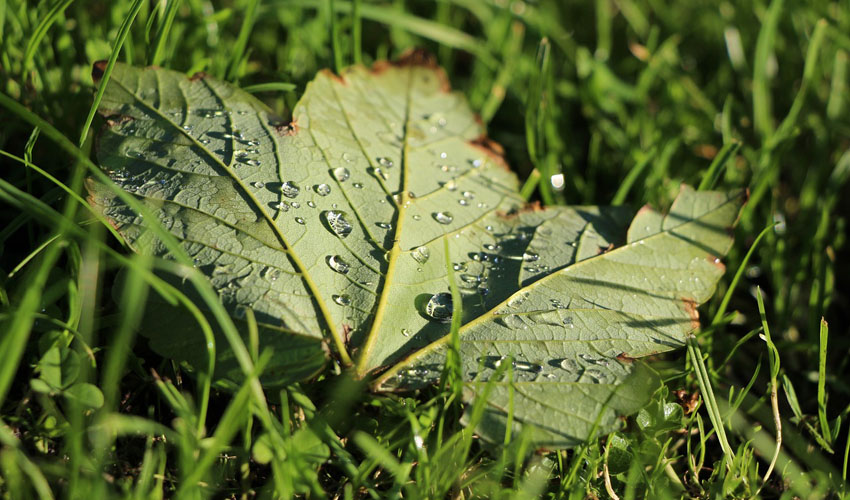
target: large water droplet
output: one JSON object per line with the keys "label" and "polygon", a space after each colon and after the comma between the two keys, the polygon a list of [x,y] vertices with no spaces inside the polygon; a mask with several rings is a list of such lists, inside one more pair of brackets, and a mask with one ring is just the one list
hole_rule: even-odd
{"label": "large water droplet", "polygon": [[433,295],[426,304],[424,313],[434,321],[446,323],[451,321],[453,308],[452,294],[446,292],[442,292]]}
{"label": "large water droplet", "polygon": [[327,258],[327,262],[330,268],[336,272],[342,274],[347,274],[350,268],[350,266],[341,256],[337,255],[332,255]]}
{"label": "large water droplet", "polygon": [[342,295],[334,295],[332,296],[332,300],[337,304],[343,306],[348,306],[351,302],[351,300],[349,296],[345,294],[340,294]]}
{"label": "large water droplet", "polygon": [[340,182],[344,182],[349,179],[350,175],[350,171],[345,167],[336,167],[332,172],[333,176],[336,180]]}
{"label": "large water droplet", "polygon": [[300,192],[300,188],[295,182],[291,181],[287,181],[282,184],[281,189],[281,193],[285,196],[289,198],[293,198],[297,197]]}
{"label": "large water droplet", "polygon": [[420,246],[413,250],[411,254],[414,259],[421,264],[425,264],[428,260],[430,256],[430,252],[428,248],[424,246]]}
{"label": "large water droplet", "polygon": [[520,315],[512,314],[511,314],[500,317],[505,326],[512,329],[527,329],[528,327],[525,322]]}
{"label": "large water droplet", "polygon": [[433,218],[440,224],[450,224],[453,220],[453,215],[449,212],[441,212],[443,211],[432,214]]}
{"label": "large water droplet", "polygon": [[315,188],[315,192],[321,196],[327,196],[331,191],[330,185],[323,183],[318,185]]}
{"label": "large water droplet", "polygon": [[518,370],[526,371],[534,373],[539,373],[544,369],[540,364],[527,362],[523,361],[514,361],[514,368]]}
{"label": "large water droplet", "polygon": [[334,210],[324,212],[324,215],[326,222],[334,234],[341,238],[346,238],[352,231],[352,225],[347,221],[345,212]]}
{"label": "large water droplet", "polygon": [[574,360],[568,358],[564,358],[559,362],[559,366],[566,371],[571,372],[575,372],[579,369],[578,363]]}

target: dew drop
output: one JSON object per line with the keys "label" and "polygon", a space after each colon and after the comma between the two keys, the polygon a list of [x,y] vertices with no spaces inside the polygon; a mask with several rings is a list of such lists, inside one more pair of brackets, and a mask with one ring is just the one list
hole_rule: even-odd
{"label": "dew drop", "polygon": [[332,270],[338,273],[342,274],[346,274],[349,272],[350,266],[340,255],[334,255],[327,257],[327,263]]}
{"label": "dew drop", "polygon": [[417,221],[421,220],[421,216],[419,214],[415,214],[412,216],[413,220],[415,220]]}
{"label": "dew drop", "polygon": [[425,264],[428,260],[430,256],[430,252],[428,248],[424,246],[420,246],[413,250],[411,255],[415,260],[421,264]]}
{"label": "dew drop", "polygon": [[331,191],[330,185],[323,183],[318,185],[315,188],[315,192],[321,196],[327,196]]}
{"label": "dew drop", "polygon": [[344,152],[342,156],[342,159],[347,162],[351,162],[352,160],[352,154],[351,156],[348,152]]}
{"label": "dew drop", "polygon": [[507,327],[513,329],[527,329],[528,327],[524,321],[521,316],[514,314],[510,314],[501,317],[503,324]]}
{"label": "dew drop", "polygon": [[287,202],[277,202],[279,203],[274,203],[272,206],[277,209],[283,212],[285,212],[289,210],[290,206]]}
{"label": "dew drop", "polygon": [[190,131],[194,128],[193,127],[192,125],[184,125],[183,124],[182,129],[186,131]]}
{"label": "dew drop", "polygon": [[480,159],[474,159],[470,161],[470,162],[473,168],[476,168],[480,167],[483,163],[484,162]]}
{"label": "dew drop", "polygon": [[495,251],[499,250],[500,247],[498,245],[492,244],[484,244],[483,247],[486,250],[491,251]]}
{"label": "dew drop", "polygon": [[451,320],[453,308],[452,296],[450,293],[443,292],[432,295],[426,305],[424,312],[431,320],[444,323],[450,322]]}
{"label": "dew drop", "polygon": [[458,204],[462,206],[466,206],[469,204],[468,200],[464,199],[459,199],[458,202]]}
{"label": "dew drop", "polygon": [[[389,168],[393,167],[394,163],[392,160],[386,157],[378,157],[377,160],[378,164],[384,167]],[[377,168],[376,171],[378,170]]]}
{"label": "dew drop", "polygon": [[257,166],[261,165],[261,162],[258,160],[254,159],[250,159],[243,162],[246,163],[244,164],[251,166]]}
{"label": "dew drop", "polygon": [[450,180],[444,184],[444,187],[449,191],[454,191],[457,189],[457,185],[455,180]]}
{"label": "dew drop", "polygon": [[475,197],[474,193],[473,193],[469,191],[463,191],[462,194],[463,197],[469,199],[474,199]]}
{"label": "dew drop", "polygon": [[525,252],[523,255],[523,260],[526,262],[533,262],[538,260],[540,256],[536,253],[532,252]]}
{"label": "dew drop", "polygon": [[391,226],[389,223],[381,222],[375,224],[377,225],[376,226],[382,229],[390,229],[391,227]]}
{"label": "dew drop", "polygon": [[361,189],[363,188],[363,184],[358,182],[354,182],[356,183],[353,183],[353,187],[357,189]]}
{"label": "dew drop", "polygon": [[298,196],[300,192],[300,188],[297,183],[291,181],[287,181],[282,184],[281,189],[281,193],[285,196],[289,198],[294,198]]}
{"label": "dew drop", "polygon": [[300,203],[296,201],[292,201],[294,202],[291,202],[291,207],[295,209],[301,208],[300,207]]}
{"label": "dew drop", "polygon": [[578,370],[578,364],[575,360],[564,358],[559,363],[559,367],[569,372],[574,372]]}
{"label": "dew drop", "polygon": [[337,304],[341,306],[348,306],[351,302],[351,300],[349,296],[345,294],[337,295],[336,294],[332,296],[332,300]]}
{"label": "dew drop", "polygon": [[303,225],[305,224],[305,220],[301,217],[295,217],[295,222],[297,222],[299,224]]}
{"label": "dew drop", "polygon": [[262,188],[266,185],[262,182],[258,181],[259,182],[253,182],[252,185],[256,188]]}
{"label": "dew drop", "polygon": [[450,224],[453,220],[453,215],[449,212],[444,212],[440,211],[442,212],[437,212],[432,214],[433,218],[440,224]]}
{"label": "dew drop", "polygon": [[341,238],[346,238],[352,231],[352,225],[346,220],[345,216],[346,216],[345,212],[334,210],[324,212],[324,215],[326,222],[334,234]]}
{"label": "dew drop", "polygon": [[467,270],[467,264],[464,262],[460,262],[458,263],[454,263],[453,265],[453,269],[454,271],[463,272]]}
{"label": "dew drop", "polygon": [[439,155],[441,159],[446,159],[448,155],[447,154],[446,152],[441,152]]}
{"label": "dew drop", "polygon": [[203,138],[199,139],[199,141],[200,143],[206,145],[210,143],[210,139],[206,138]]}
{"label": "dew drop", "polygon": [[544,369],[540,364],[521,361],[515,361],[513,367],[519,370],[531,372],[535,373],[539,373]]}
{"label": "dew drop", "polygon": [[336,167],[332,172],[334,178],[339,182],[344,182],[350,178],[350,171],[345,167]]}
{"label": "dew drop", "polygon": [[409,329],[404,328],[400,330],[402,331],[401,332],[404,337],[409,337],[411,333]]}
{"label": "dew drop", "polygon": [[312,201],[308,201],[307,204],[307,206],[311,208],[315,208],[316,206],[316,204]]}

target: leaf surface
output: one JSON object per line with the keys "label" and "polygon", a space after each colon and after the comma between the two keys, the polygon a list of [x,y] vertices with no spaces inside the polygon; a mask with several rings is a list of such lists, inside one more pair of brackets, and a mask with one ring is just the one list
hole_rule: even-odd
{"label": "leaf surface", "polygon": [[[377,375],[376,389],[416,388],[439,377],[452,311],[446,260],[451,264],[464,301],[461,347],[467,396],[474,399],[505,360],[513,364],[506,379],[494,380],[481,432],[497,441],[507,425],[536,424],[539,444],[571,445],[587,436],[598,414],[605,430],[647,400],[654,376],[638,375],[631,359],[678,347],[697,324],[695,307],[709,298],[723,270],[715,259],[725,254],[731,241],[725,230],[733,223],[743,198],[740,193],[697,193],[685,188],[666,217],[643,209],[626,231],[631,213],[620,207],[523,207],[516,179],[460,94],[450,91],[443,71],[415,54],[397,63],[349,68],[338,76],[322,71],[308,86],[288,121],[278,117],[255,98],[226,83],[202,76],[190,78],[169,70],[116,66],[99,110],[108,122],[97,143],[98,159],[117,184],[146,203],[210,279],[228,310],[239,320],[252,308],[260,329],[260,348],[272,347],[276,353],[263,382],[275,386],[317,374],[328,353],[352,362],[359,376]],[[176,309],[155,304],[146,334],[160,354],[199,364],[203,358],[203,341]],[[128,208],[106,186],[91,184],[91,198],[135,250],[166,257],[169,251],[146,229],[150,223]],[[222,349],[217,358],[217,377],[239,378],[232,355]]]}

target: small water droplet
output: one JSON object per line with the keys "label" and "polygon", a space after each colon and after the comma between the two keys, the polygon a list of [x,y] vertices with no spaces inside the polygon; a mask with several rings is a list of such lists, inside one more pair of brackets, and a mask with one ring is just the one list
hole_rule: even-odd
{"label": "small water droplet", "polygon": [[285,196],[289,198],[294,198],[298,196],[300,192],[300,188],[296,182],[290,181],[285,181],[281,186],[281,193]]}
{"label": "small water droplet", "polygon": [[285,212],[289,210],[290,206],[287,202],[283,201],[283,202],[272,203],[272,207],[277,209],[283,212]]}
{"label": "small water droplet", "polygon": [[532,252],[525,252],[523,255],[523,260],[526,262],[533,262],[538,260],[540,256],[536,253]]}
{"label": "small water droplet", "polygon": [[328,257],[327,258],[327,263],[331,269],[338,273],[343,274],[347,274],[351,266],[339,255],[333,255]]}
{"label": "small water droplet", "polygon": [[199,141],[200,143],[206,145],[210,143],[210,139],[208,138],[203,138],[199,139]]}
{"label": "small water droplet", "polygon": [[291,207],[295,209],[301,208],[300,207],[300,203],[296,201],[292,201],[294,202],[291,202]]}
{"label": "small water droplet", "polygon": [[350,175],[350,171],[345,167],[336,167],[332,172],[333,176],[336,180],[340,182],[344,182],[349,179]]}
{"label": "small water droplet", "polygon": [[334,234],[341,238],[346,238],[351,233],[353,228],[351,224],[347,221],[345,212],[334,210],[324,212],[324,215],[326,222]]}
{"label": "small water droplet", "polygon": [[415,214],[412,216],[413,220],[415,220],[417,221],[421,220],[421,216],[419,214]]}
{"label": "small water droplet", "polygon": [[457,185],[455,180],[450,180],[444,184],[444,187],[449,191],[454,191],[457,189]]}
{"label": "small water droplet", "polygon": [[316,205],[312,200],[307,202],[307,206],[311,208],[315,208],[316,206]]}
{"label": "small water droplet", "polygon": [[484,244],[483,247],[485,250],[492,251],[496,251],[500,249],[501,248],[497,245],[493,244]]}
{"label": "small water droplet", "polygon": [[449,212],[441,212],[443,211],[432,214],[434,219],[441,224],[450,224],[453,220],[453,215]]}
{"label": "small water droplet", "polygon": [[259,181],[255,182],[253,182],[252,185],[256,188],[262,188],[266,185],[263,182]]}
{"label": "small water droplet", "polygon": [[186,131],[190,131],[194,128],[193,127],[192,125],[184,125],[183,124],[182,129]]}
{"label": "small water droplet", "polygon": [[259,160],[253,159],[249,159],[245,161],[244,160],[244,164],[251,166],[257,166],[261,165],[261,162]]}
{"label": "small water droplet", "polygon": [[494,230],[493,226],[491,225],[487,225],[485,228],[486,231],[489,232],[493,232]]}
{"label": "small water droplet", "polygon": [[574,328],[575,324],[574,326],[573,318],[572,316],[568,316],[563,319],[563,324],[570,328]]}
{"label": "small water droplet", "polygon": [[466,206],[469,204],[468,200],[462,198],[458,200],[458,204],[462,206]]}
{"label": "small water droplet", "polygon": [[[393,167],[394,163],[392,160],[386,157],[378,157],[377,160],[378,164],[384,167],[389,168]],[[378,170],[377,168],[376,171]]]}
{"label": "small water droplet", "polygon": [[404,337],[409,337],[411,333],[409,329],[404,328],[400,330],[402,331],[401,332]]}
{"label": "small water droplet", "polygon": [[353,187],[357,189],[361,189],[363,188],[363,184],[358,182],[354,182],[356,183],[353,183]]}
{"label": "small water droplet", "polygon": [[425,264],[428,260],[430,256],[430,252],[428,248],[424,246],[420,246],[415,249],[411,254],[414,259],[421,264]]}
{"label": "small water droplet", "polygon": [[351,156],[348,152],[344,152],[342,156],[342,159],[347,162],[351,162],[352,160],[352,154]]}
{"label": "small water droplet", "polygon": [[464,262],[460,262],[458,263],[454,263],[453,265],[453,269],[454,271],[463,272],[467,270],[467,264]]}
{"label": "small water droplet", "polygon": [[381,222],[375,224],[377,225],[376,226],[382,229],[390,229],[391,227],[391,226],[389,223]]}
{"label": "small water droplet", "polygon": [[446,323],[451,321],[453,306],[452,296],[450,293],[443,292],[432,295],[425,307],[425,314],[428,316],[434,321]]}
{"label": "small water droplet", "polygon": [[535,373],[539,373],[544,369],[540,364],[527,362],[523,361],[514,361],[514,368],[519,370],[531,372]]}
{"label": "small water droplet", "polygon": [[463,197],[469,199],[474,199],[475,197],[474,193],[473,193],[469,191],[463,191],[462,194]]}
{"label": "small water droplet", "polygon": [[448,155],[447,154],[446,152],[441,152],[439,155],[441,159],[446,159]]}
{"label": "small water droplet", "polygon": [[301,217],[295,217],[295,222],[297,222],[299,224],[303,225],[305,224],[305,220]]}
{"label": "small water droplet", "polygon": [[336,294],[332,296],[332,300],[337,304],[343,306],[348,306],[351,302],[351,300],[349,296],[345,294],[337,295]]}
{"label": "small water droplet", "polygon": [[323,183],[318,185],[314,188],[316,193],[320,195],[321,196],[327,196],[331,191],[330,185]]}

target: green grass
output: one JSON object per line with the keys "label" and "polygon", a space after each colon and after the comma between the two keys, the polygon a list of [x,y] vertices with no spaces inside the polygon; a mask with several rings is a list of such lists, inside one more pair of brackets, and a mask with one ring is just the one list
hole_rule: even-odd
{"label": "green grass", "polygon": [[[674,498],[685,497],[846,498],[850,443],[850,365],[848,331],[848,249],[846,243],[850,165],[850,94],[848,90],[850,7],[846,2],[662,2],[658,0],[597,0],[593,2],[494,0],[328,0],[138,1],[0,0],[0,358],[0,494],[9,498],[321,497],[342,498]],[[683,350],[656,362],[666,376],[665,388],[621,432],[596,438],[571,451],[532,450],[523,434],[510,436],[503,447],[486,444],[458,423],[464,410],[451,382],[413,394],[377,395],[333,370],[318,380],[266,395],[256,377],[266,360],[253,341],[245,346],[222,309],[216,315],[234,350],[248,378],[234,393],[217,392],[206,379],[153,354],[135,332],[146,296],[154,292],[197,312],[197,307],[153,273],[173,265],[130,254],[85,203],[84,178],[99,173],[89,154],[101,123],[93,116],[101,94],[91,77],[92,62],[109,59],[102,82],[116,61],[204,72],[248,88],[281,113],[289,110],[317,70],[395,57],[414,45],[430,50],[481,116],[525,183],[524,196],[550,204],[669,204],[682,182],[706,188],[749,187],[751,196],[737,228],[726,277],[714,300],[701,310],[703,328]],[[199,331],[174,334],[211,334],[211,327],[199,312]],[[466,413],[471,422],[482,417],[483,406]],[[549,180],[561,173],[565,181],[561,190]],[[455,377],[450,359],[443,377]]]}

